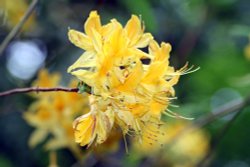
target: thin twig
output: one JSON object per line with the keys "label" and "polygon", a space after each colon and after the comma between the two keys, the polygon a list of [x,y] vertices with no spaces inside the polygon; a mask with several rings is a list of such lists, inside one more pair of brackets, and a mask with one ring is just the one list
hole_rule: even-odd
{"label": "thin twig", "polygon": [[216,111],[212,114],[210,113],[198,119],[192,123],[182,130],[171,140],[171,144],[175,143],[181,136],[192,131],[194,131],[203,127],[220,118],[224,116],[232,113],[241,111],[242,110],[246,107],[250,105],[250,95],[243,100],[237,100],[230,102],[215,110]]}
{"label": "thin twig", "polygon": [[[241,111],[246,107],[250,105],[250,95],[243,100],[236,100],[228,103],[217,109],[216,108],[215,114],[208,114],[198,119],[186,127],[182,129],[179,133],[174,136],[168,144],[165,149],[169,149],[169,147],[175,144],[178,140],[182,138],[182,136],[186,134],[199,129],[224,116],[236,112],[234,113],[238,113],[234,116],[234,120],[237,118],[240,112]],[[223,128],[221,132],[224,133],[225,133],[231,124],[232,123],[229,123]],[[158,158],[164,154],[157,154]]]}
{"label": "thin twig", "polygon": [[55,91],[70,92],[77,92],[80,90],[77,88],[69,88],[61,87],[47,88],[33,87],[29,87],[27,88],[16,88],[11,90],[5,91],[0,93],[0,97],[3,96],[7,96],[15,94],[23,93],[34,92],[50,92]]}
{"label": "thin twig", "polygon": [[217,119],[229,114],[239,111],[249,105],[250,105],[250,96],[242,100],[235,100],[224,105],[218,108],[211,114],[211,113],[204,116],[196,120],[193,125],[194,126],[198,128],[200,128],[216,120]]}
{"label": "thin twig", "polygon": [[0,46],[0,57],[1,55],[10,42],[17,34],[21,29],[24,24],[28,19],[32,13],[36,6],[38,2],[38,0],[33,0],[29,7],[21,19],[19,23],[15,26],[4,40]]}
{"label": "thin twig", "polygon": [[197,165],[197,167],[205,167],[209,166],[209,162],[212,158],[216,150],[216,149],[221,142],[222,139],[226,134],[235,121],[239,116],[242,112],[244,110],[241,110],[234,115],[232,119],[223,126],[215,136],[211,142],[211,146],[209,151],[208,151],[206,155]]}

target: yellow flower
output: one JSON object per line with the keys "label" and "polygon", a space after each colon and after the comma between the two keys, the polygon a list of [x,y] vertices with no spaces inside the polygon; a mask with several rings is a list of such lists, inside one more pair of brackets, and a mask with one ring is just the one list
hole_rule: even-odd
{"label": "yellow flower", "polygon": [[89,146],[96,140],[97,143],[102,143],[107,139],[108,135],[111,130],[113,126],[114,121],[114,117],[113,112],[107,109],[106,111],[97,111],[101,108],[98,107],[99,102],[98,101],[99,99],[92,95],[91,94],[89,98],[91,110],[89,113],[77,118],[74,123],[73,127],[75,130],[75,140],[78,144],[79,142],[81,146],[84,146],[88,144]]}
{"label": "yellow flower", "polygon": [[[160,119],[162,114],[166,114],[173,117],[182,117],[167,109],[171,99],[175,98],[175,92],[173,86],[176,85],[181,75],[191,72],[191,68],[187,69],[187,65],[177,71],[169,65],[169,54],[171,50],[171,45],[163,42],[160,46],[153,38],[150,33],[144,33],[144,28],[140,20],[137,16],[133,15],[124,28],[117,20],[113,19],[106,25],[101,25],[100,16],[95,11],[90,13],[89,17],[85,24],[85,34],[74,30],[69,30],[69,38],[71,42],[85,51],[81,57],[72,65],[69,67],[68,71],[86,84],[91,87],[91,95],[89,99],[90,112],[76,119],[74,125],[76,142],[83,146],[87,145],[89,146],[93,143],[101,144],[107,139],[114,126],[121,128],[123,135],[128,134],[141,136],[143,132],[145,124],[154,120],[155,125],[161,123]],[[144,47],[148,47],[149,51],[148,53],[141,50]],[[144,63],[145,59],[148,63]]]}
{"label": "yellow flower", "polygon": [[244,53],[247,60],[250,60],[250,41],[249,44],[246,45],[244,49]]}
{"label": "yellow flower", "polygon": [[[27,112],[24,113],[24,119],[32,126],[36,128],[36,129],[32,134],[29,141],[29,146],[33,147],[42,142],[46,140],[45,148],[51,150],[59,149],[65,147],[69,148],[74,152],[79,152],[78,148],[79,149],[74,141],[74,131],[72,125],[73,120],[82,113],[86,113],[87,107],[87,98],[82,95],[74,93],[64,92],[52,92],[48,93],[40,93],[35,95],[36,100],[32,103]],[[49,74],[47,70],[44,69],[39,72],[37,80],[32,84],[36,86],[47,87],[54,87],[58,85],[61,77],[59,73],[55,73]],[[72,87],[76,85],[76,81],[73,81],[68,85]],[[51,136],[48,141],[46,139],[50,134]]]}
{"label": "yellow flower", "polygon": [[[68,72],[70,72],[86,83],[90,86],[102,87],[101,85],[105,84],[106,80],[105,81],[106,76],[113,66],[125,65],[130,63],[135,58],[139,59],[148,55],[136,48],[146,47],[151,39],[152,39],[152,35],[149,33],[143,33],[144,29],[141,25],[141,23],[137,16],[132,16],[128,22],[124,29],[123,29],[121,24],[114,19],[106,25],[102,26],[100,21],[100,17],[96,11],[91,12],[84,26],[86,34],[73,30],[69,30],[69,38],[72,43],[81,48],[85,50],[84,54],[70,67],[69,66]],[[94,89],[95,92],[99,90]]]}
{"label": "yellow flower", "polygon": [[38,73],[38,79],[35,81],[34,81],[32,85],[34,86],[47,87],[51,87],[56,86],[58,85],[61,78],[60,74],[58,73],[49,74],[49,72],[47,70],[43,69]]}
{"label": "yellow flower", "polygon": [[[7,0],[1,0],[0,3],[0,11],[2,10],[4,16],[2,17],[6,17],[6,22],[8,27],[12,28],[13,27],[20,22],[21,17],[24,15],[28,8],[28,5],[26,0],[11,1]],[[28,30],[33,27],[34,27],[35,21],[35,19],[34,14],[32,14],[27,21],[23,27],[23,30]]]}
{"label": "yellow flower", "polygon": [[[176,167],[179,166],[191,167],[194,166],[205,156],[209,149],[209,135],[204,131],[200,129],[195,129],[195,126],[193,130],[187,133],[182,131],[188,124],[187,122],[179,121],[180,122],[171,123],[166,125],[158,126],[152,123],[145,126],[146,130],[144,131],[141,143],[135,141],[133,144],[134,153],[141,156],[155,156],[162,165],[166,163],[170,166]],[[182,132],[184,134],[179,134]]]}

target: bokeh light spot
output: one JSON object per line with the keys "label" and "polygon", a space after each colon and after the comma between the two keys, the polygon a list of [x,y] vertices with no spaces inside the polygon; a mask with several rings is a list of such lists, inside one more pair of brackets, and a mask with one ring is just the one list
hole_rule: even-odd
{"label": "bokeh light spot", "polygon": [[[39,48],[39,47],[38,43],[33,41],[15,41],[8,47],[7,52],[7,68],[11,75],[19,79],[23,80],[27,80],[34,76],[36,72],[43,64],[47,54],[47,52],[43,44],[43,48]],[[42,44],[41,41],[39,44]]]}

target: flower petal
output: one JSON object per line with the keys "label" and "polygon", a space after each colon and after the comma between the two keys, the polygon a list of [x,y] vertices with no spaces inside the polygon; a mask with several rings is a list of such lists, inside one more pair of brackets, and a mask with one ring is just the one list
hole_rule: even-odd
{"label": "flower petal", "polygon": [[110,111],[103,112],[99,112],[97,117],[97,121],[96,130],[97,138],[96,140],[98,144],[100,144],[104,142],[108,137],[108,135],[110,132],[113,126],[114,119],[114,115],[113,111],[109,110]]}
{"label": "flower petal", "polygon": [[67,72],[70,73],[75,70],[82,68],[82,69],[89,70],[89,68],[97,66],[96,65],[96,57],[94,52],[88,51],[86,52],[83,53],[85,54],[82,54],[80,58],[72,65],[67,69]]}
{"label": "flower petal", "polygon": [[129,39],[130,40],[129,45],[132,46],[136,45],[136,44],[140,38],[142,36],[143,32],[141,25],[141,21],[140,20],[137,16],[133,15],[132,15],[131,19],[128,21],[124,29],[125,29],[126,32]]}
{"label": "flower petal", "polygon": [[101,24],[100,17],[97,13],[97,11],[92,11],[89,16],[85,23],[84,28],[87,35],[91,38],[93,37],[93,30],[91,29],[95,29],[98,32],[102,31],[101,30]]}
{"label": "flower petal", "polygon": [[34,131],[31,135],[29,141],[29,146],[33,148],[34,147],[43,141],[48,135],[48,130],[42,129],[38,129]]}
{"label": "flower petal", "polygon": [[123,84],[116,89],[120,91],[123,92],[134,92],[136,88],[140,82],[143,75],[143,70],[142,65],[140,61],[138,61],[135,66],[133,70],[129,75],[125,81],[124,84]]}
{"label": "flower petal", "polygon": [[102,47],[103,49],[102,44],[102,36],[94,29],[92,29],[93,39],[93,43],[95,50],[97,53],[102,52]]}
{"label": "flower petal", "polygon": [[94,73],[90,71],[82,70],[79,70],[71,72],[71,74],[76,76],[77,78],[85,83],[91,87],[93,87],[95,84],[95,77],[96,79],[95,75],[96,77],[95,73]]}
{"label": "flower petal", "polygon": [[74,122],[73,126],[75,134],[75,140],[78,144],[79,142],[81,146],[84,146],[90,143],[95,137],[94,133],[93,133],[95,130],[95,126],[96,122],[94,116],[91,115],[91,113],[89,113],[77,118]]}
{"label": "flower petal", "polygon": [[70,29],[68,33],[69,40],[76,46],[80,48],[85,50],[89,50],[93,49],[93,45],[91,39],[92,38],[90,38],[86,35],[85,34],[75,30]]}
{"label": "flower petal", "polygon": [[153,35],[152,37],[151,33],[146,33],[141,36],[141,37],[134,46],[136,48],[143,48],[149,45],[150,41],[153,40]]}

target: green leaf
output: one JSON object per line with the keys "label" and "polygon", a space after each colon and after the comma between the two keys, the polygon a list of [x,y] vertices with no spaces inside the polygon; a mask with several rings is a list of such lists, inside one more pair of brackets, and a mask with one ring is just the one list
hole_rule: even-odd
{"label": "green leaf", "polygon": [[3,167],[12,167],[13,165],[12,166],[11,161],[4,156],[0,155],[0,166]]}
{"label": "green leaf", "polygon": [[156,32],[157,30],[156,22],[155,18],[151,5],[148,0],[134,0],[136,1],[128,0],[124,0],[120,1],[130,12],[137,15],[141,15],[142,16],[142,20],[145,22],[146,28],[148,31],[152,32]]}

